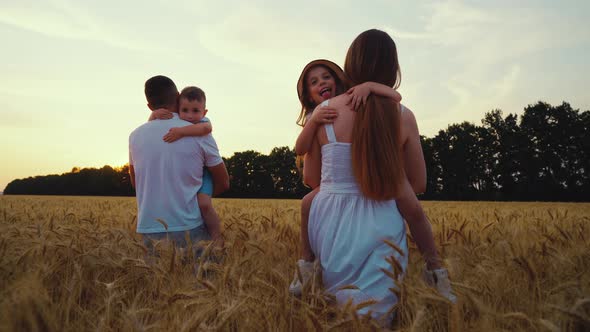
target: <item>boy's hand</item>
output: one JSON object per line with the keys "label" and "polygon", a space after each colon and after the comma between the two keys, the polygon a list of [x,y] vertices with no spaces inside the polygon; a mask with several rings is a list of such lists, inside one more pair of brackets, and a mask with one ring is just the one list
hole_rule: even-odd
{"label": "boy's hand", "polygon": [[214,245],[216,249],[223,249],[225,244],[224,237],[221,235],[217,235],[219,236],[212,237],[212,241],[214,242]]}
{"label": "boy's hand", "polygon": [[324,106],[318,105],[313,112],[310,120],[315,123],[319,125],[329,123],[333,123],[336,118],[338,114],[335,108],[328,106]]}
{"label": "boy's hand", "polygon": [[169,131],[164,137],[163,135],[163,140],[168,143],[171,143],[185,136],[181,134],[180,129],[181,128],[175,127],[174,127],[169,130]]}
{"label": "boy's hand", "polygon": [[159,119],[171,119],[173,116],[172,112],[168,111],[169,110],[162,108],[160,108],[155,110],[154,109],[153,114],[154,118]]}
{"label": "boy's hand", "polygon": [[362,106],[364,106],[368,97],[372,91],[369,84],[371,82],[365,82],[349,89],[346,93],[351,96],[350,101],[346,104],[350,105],[356,111]]}

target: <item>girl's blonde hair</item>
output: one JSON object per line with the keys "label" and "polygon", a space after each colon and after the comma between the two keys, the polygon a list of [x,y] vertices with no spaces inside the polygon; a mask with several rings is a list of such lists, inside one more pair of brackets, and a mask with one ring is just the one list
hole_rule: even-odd
{"label": "girl's blonde hair", "polygon": [[[400,129],[401,115],[398,104],[384,97],[371,95],[364,106],[357,112],[353,128],[352,149],[352,162],[353,172],[363,194],[367,197],[374,200],[389,200],[398,196],[405,175],[402,158]],[[394,87],[399,87],[401,77],[395,43],[388,34],[382,31],[373,29],[361,33],[352,43],[347,53],[344,69],[353,85],[371,81]]]}

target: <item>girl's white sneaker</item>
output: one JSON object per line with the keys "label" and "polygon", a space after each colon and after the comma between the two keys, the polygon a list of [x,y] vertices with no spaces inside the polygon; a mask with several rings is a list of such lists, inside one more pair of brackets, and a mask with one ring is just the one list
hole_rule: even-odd
{"label": "girl's white sneaker", "polygon": [[314,275],[314,262],[309,262],[301,259],[297,261],[297,265],[301,274],[301,278],[304,280],[300,280],[300,279],[296,270],[295,273],[294,278],[289,287],[289,292],[297,296],[301,296],[304,285],[308,283]]}
{"label": "girl's white sneaker", "polygon": [[455,304],[457,300],[456,296],[453,293],[452,286],[451,286],[447,269],[443,268],[434,270],[429,270],[425,268],[424,270],[423,277],[426,283],[430,286],[436,288],[440,295],[444,297],[452,303]]}

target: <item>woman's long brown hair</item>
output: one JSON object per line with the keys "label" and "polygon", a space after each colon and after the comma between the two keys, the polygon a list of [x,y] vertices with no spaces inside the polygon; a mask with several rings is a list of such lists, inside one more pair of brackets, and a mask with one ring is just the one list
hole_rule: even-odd
{"label": "woman's long brown hair", "polygon": [[[400,128],[401,115],[398,104],[391,100],[380,96],[370,95],[364,107],[357,112],[353,128],[352,149],[352,162],[353,172],[363,194],[368,198],[376,200],[387,200],[395,198],[399,193],[405,175],[402,158]],[[361,33],[353,42],[348,51],[345,62],[344,70],[350,79],[353,86],[366,82],[371,81],[398,88],[401,80],[396,45],[389,35],[382,31],[373,29]]]}

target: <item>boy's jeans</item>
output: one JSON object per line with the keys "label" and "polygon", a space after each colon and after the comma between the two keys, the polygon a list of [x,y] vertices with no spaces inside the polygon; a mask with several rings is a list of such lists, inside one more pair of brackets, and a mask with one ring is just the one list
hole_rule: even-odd
{"label": "boy's jeans", "polygon": [[[144,246],[148,249],[148,256],[152,257],[156,256],[154,244],[155,241],[172,241],[177,248],[181,249],[181,252],[185,252],[190,244],[194,252],[194,257],[197,258],[202,254],[203,250],[202,246],[197,246],[198,241],[208,241],[212,239],[204,224],[199,226],[190,230],[184,231],[153,233],[146,233],[142,234]],[[187,233],[190,240],[190,243],[187,242]]]}

